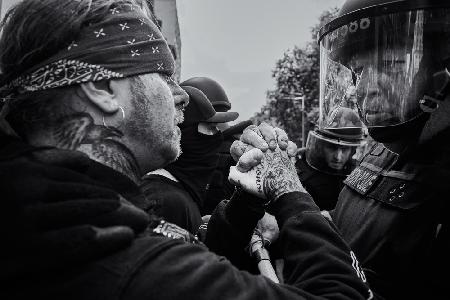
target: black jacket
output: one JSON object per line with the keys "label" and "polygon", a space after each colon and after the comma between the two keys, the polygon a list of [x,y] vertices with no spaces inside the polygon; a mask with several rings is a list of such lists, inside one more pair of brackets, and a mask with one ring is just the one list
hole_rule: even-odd
{"label": "black jacket", "polygon": [[211,174],[210,179],[206,187],[205,192],[205,199],[204,203],[203,214],[211,214],[214,209],[222,200],[229,199],[234,191],[234,187],[228,180],[228,178],[230,167],[235,165],[236,163],[233,159],[230,154],[230,148],[235,139],[233,136],[228,136],[223,142],[219,151],[217,155],[218,159],[217,166]]}
{"label": "black jacket", "polygon": [[344,186],[344,181],[347,176],[338,174],[329,174],[312,168],[307,162],[305,152],[300,151],[296,163],[297,173],[302,184],[314,200],[321,210],[330,210],[334,208],[338,199],[339,194]]}
{"label": "black jacket", "polygon": [[388,299],[448,299],[447,285],[448,277],[447,273],[450,266],[448,216],[450,193],[450,160],[448,154],[450,149],[449,132],[442,134],[428,144],[410,150],[400,156],[388,150],[380,144],[374,146],[360,164],[348,177],[345,182],[346,186],[341,193],[336,208],[332,214],[333,220],[361,262],[368,280],[374,292]]}
{"label": "black jacket", "polygon": [[144,204],[137,203],[138,207],[146,211],[150,214],[155,214],[161,217],[167,221],[175,224],[185,229],[194,234],[196,234],[200,226],[203,222],[201,217],[200,210],[198,206],[192,197],[180,183],[160,175],[151,174],[145,176],[140,187],[144,194],[146,200]]}
{"label": "black jacket", "polygon": [[[368,286],[361,280],[362,274],[349,249],[334,229],[322,216],[307,194],[292,193],[281,196],[273,210],[281,229],[282,253],[285,260],[285,285],[275,284],[266,278],[238,270],[226,259],[211,252],[188,235],[183,235],[179,230],[167,232],[153,229],[160,222],[156,220],[145,230],[149,220],[146,213],[130,205],[125,199],[138,199],[143,197],[137,186],[120,174],[91,160],[77,152],[52,149],[36,149],[23,144],[19,141],[3,139],[4,144],[0,152],[0,179],[3,204],[1,226],[5,253],[1,257],[3,286],[0,291],[2,299],[25,299],[34,298],[57,299],[312,299],[320,298],[349,299],[368,299],[369,293]],[[227,212],[217,213],[216,217],[228,219],[215,222],[235,229],[246,224],[245,220],[234,217],[231,209]],[[215,230],[223,230],[224,226],[220,225]],[[222,235],[224,241],[231,237]]]}

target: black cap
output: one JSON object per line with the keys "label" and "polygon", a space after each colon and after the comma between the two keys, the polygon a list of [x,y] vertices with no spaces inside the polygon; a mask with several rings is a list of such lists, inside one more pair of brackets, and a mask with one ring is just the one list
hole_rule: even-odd
{"label": "black cap", "polygon": [[231,104],[222,86],[216,81],[210,78],[206,77],[193,77],[180,83],[180,86],[190,86],[198,89],[204,93],[212,104],[215,110],[219,112],[225,112],[231,109]]}
{"label": "black cap", "polygon": [[224,123],[236,120],[239,115],[237,112],[216,112],[214,108],[211,103],[203,92],[196,88],[189,86],[180,86],[185,90],[189,96],[189,103],[185,110],[184,115],[184,120],[183,124],[190,124],[203,122],[208,123]]}

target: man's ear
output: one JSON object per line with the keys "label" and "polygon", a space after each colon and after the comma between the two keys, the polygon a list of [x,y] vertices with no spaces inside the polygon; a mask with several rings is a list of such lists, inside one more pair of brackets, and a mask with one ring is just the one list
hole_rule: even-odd
{"label": "man's ear", "polygon": [[82,90],[90,101],[98,108],[105,113],[109,114],[113,114],[119,110],[119,93],[118,86],[111,81],[107,80],[109,81],[93,82],[81,83],[80,85]]}

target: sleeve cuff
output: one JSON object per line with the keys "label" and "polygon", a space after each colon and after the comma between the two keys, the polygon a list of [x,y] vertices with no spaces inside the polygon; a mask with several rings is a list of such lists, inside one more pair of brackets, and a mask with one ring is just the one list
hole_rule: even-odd
{"label": "sleeve cuff", "polygon": [[297,216],[305,212],[316,212],[320,214],[320,209],[314,202],[312,198],[308,193],[298,192],[292,192],[281,195],[277,200],[270,204],[268,211],[275,216],[280,227],[280,229],[283,225],[289,218]]}
{"label": "sleeve cuff", "polygon": [[252,195],[238,189],[227,204],[225,210],[225,215],[228,221],[235,226],[244,227],[249,227],[254,228],[259,220],[263,217],[265,212],[263,205],[262,200]]}

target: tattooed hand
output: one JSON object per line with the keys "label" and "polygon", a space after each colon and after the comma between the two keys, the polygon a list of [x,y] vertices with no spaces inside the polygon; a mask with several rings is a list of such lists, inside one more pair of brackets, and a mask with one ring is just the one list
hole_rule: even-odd
{"label": "tattooed hand", "polygon": [[280,196],[286,193],[295,191],[306,192],[301,184],[296,172],[296,169],[287,152],[278,147],[274,150],[268,150],[264,153],[258,149],[254,149],[243,155],[240,159],[247,159],[252,153],[254,157],[261,158],[254,161],[259,160],[259,164],[246,172],[242,172],[236,167],[231,167],[229,177],[230,182],[241,187],[246,191],[259,197],[270,201],[275,200]]}
{"label": "tattooed hand", "polygon": [[[286,150],[291,159],[295,157],[297,153],[297,147],[293,142],[289,141],[287,134],[282,129],[271,126],[263,122],[259,126],[253,125],[248,126],[243,132],[239,141],[235,141],[230,148],[230,153],[233,158],[237,162],[244,153],[255,148],[259,149],[263,152],[265,152],[269,149],[274,150],[278,147],[282,150]],[[248,171],[246,170],[240,169],[239,171]]]}

